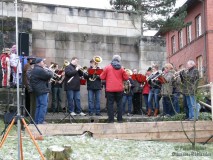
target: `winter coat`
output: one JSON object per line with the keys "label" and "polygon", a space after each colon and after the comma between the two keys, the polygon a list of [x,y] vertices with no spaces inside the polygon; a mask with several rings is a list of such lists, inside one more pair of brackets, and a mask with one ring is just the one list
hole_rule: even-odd
{"label": "winter coat", "polygon": [[180,76],[182,84],[182,88],[183,94],[188,95],[194,95],[196,92],[198,86],[199,74],[198,69],[197,71],[196,67],[194,67],[190,68],[187,72],[184,71],[180,73]]}
{"label": "winter coat", "polygon": [[156,72],[156,73],[149,76],[148,85],[149,83],[151,90],[152,88],[156,89],[160,89],[161,87],[161,82],[157,79],[159,78],[155,78],[157,77],[161,74],[158,72]]}
{"label": "winter coat", "polygon": [[148,82],[144,82],[146,83],[144,84],[142,94],[149,94],[150,88],[150,84],[149,86]]}
{"label": "winter coat", "polygon": [[[67,91],[69,90],[80,91],[80,77],[84,75],[82,73],[79,69],[79,71],[76,70],[76,66],[70,63],[70,65],[68,65],[65,69],[65,73],[64,86],[64,90]],[[69,83],[68,81],[72,78],[72,79]]]}
{"label": "winter coat", "polygon": [[161,95],[163,95],[168,96],[173,94],[173,84],[172,86],[173,83],[174,71],[169,71],[169,72],[164,74],[163,76],[166,81],[166,82],[162,84],[161,91]]}
{"label": "winter coat", "polygon": [[[87,81],[87,90],[101,90],[102,86],[100,77],[101,76],[97,75],[95,80],[93,81],[92,81],[89,79],[93,77],[93,75],[84,74],[84,77]],[[92,68],[91,66],[90,68]],[[99,69],[98,67],[97,69]]]}
{"label": "winter coat", "polygon": [[180,93],[181,91],[181,87],[182,83],[181,85],[181,79],[179,75],[178,77],[176,77],[173,81],[173,85],[172,83],[173,87],[173,93]]}
{"label": "winter coat", "polygon": [[100,77],[102,80],[106,80],[106,91],[109,92],[122,92],[124,91],[123,82],[123,81],[128,80],[129,77],[128,76],[126,72],[122,67],[121,69],[121,64],[120,66],[119,62],[113,61],[110,65],[106,66],[100,76]]}
{"label": "winter coat", "polygon": [[53,76],[53,75],[52,71],[48,71],[43,69],[41,66],[35,65],[31,72],[30,81],[31,86],[33,91],[36,95],[37,96],[41,95],[45,93],[49,93],[50,91],[50,90],[48,82]]}
{"label": "winter coat", "polygon": [[31,72],[32,70],[30,63],[28,63],[24,66],[23,73],[23,79],[24,85],[29,92],[30,86],[30,78],[29,77],[31,76],[27,76],[27,72],[30,68]]}

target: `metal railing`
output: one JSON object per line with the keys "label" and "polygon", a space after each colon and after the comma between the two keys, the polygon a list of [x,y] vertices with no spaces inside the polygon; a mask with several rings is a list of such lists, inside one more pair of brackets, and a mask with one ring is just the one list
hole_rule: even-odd
{"label": "metal railing", "polygon": [[208,104],[202,101],[198,101],[203,105],[206,106],[206,107],[211,109],[212,117],[212,122],[213,120],[213,82],[209,82],[211,83],[201,86],[197,87],[200,88],[204,88],[209,87],[210,89],[211,101],[211,105]]}

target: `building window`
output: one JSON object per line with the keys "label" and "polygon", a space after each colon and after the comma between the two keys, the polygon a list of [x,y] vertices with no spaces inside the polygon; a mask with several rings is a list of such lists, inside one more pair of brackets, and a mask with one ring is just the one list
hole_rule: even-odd
{"label": "building window", "polygon": [[174,54],[176,52],[175,47],[175,36],[172,36],[171,41],[171,43],[172,47],[171,45],[172,49],[172,54]]}
{"label": "building window", "polygon": [[183,30],[181,30],[178,32],[179,42],[179,49],[183,48]]}
{"label": "building window", "polygon": [[202,32],[201,27],[201,15],[198,15],[195,20],[196,26],[196,37],[197,37],[201,36]]}
{"label": "building window", "polygon": [[203,58],[204,57],[200,56],[198,57],[197,58],[197,66],[199,73],[200,78],[204,77],[203,76]]}
{"label": "building window", "polygon": [[191,25],[189,25],[186,27],[187,33],[187,44],[189,44],[192,40],[192,36]]}

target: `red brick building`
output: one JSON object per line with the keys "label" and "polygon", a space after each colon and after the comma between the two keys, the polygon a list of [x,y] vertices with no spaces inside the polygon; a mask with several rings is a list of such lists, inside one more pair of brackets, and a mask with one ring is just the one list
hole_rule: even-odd
{"label": "red brick building", "polygon": [[166,38],[167,61],[173,63],[176,68],[180,68],[185,66],[186,62],[190,59],[194,60],[197,64],[197,66],[200,72],[200,77],[206,77],[208,82],[213,82],[213,24],[213,0],[186,0],[187,8],[187,15],[185,19],[185,23],[191,23],[188,26],[178,31],[171,31],[166,33],[162,36]]}

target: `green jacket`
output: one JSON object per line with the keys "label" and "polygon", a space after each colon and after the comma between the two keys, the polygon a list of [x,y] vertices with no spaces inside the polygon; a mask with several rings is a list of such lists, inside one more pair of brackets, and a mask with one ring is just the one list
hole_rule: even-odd
{"label": "green jacket", "polygon": [[183,94],[188,95],[195,95],[198,85],[199,75],[198,69],[197,71],[196,67],[193,67],[191,68],[187,71],[185,71],[181,72],[180,77],[181,77],[182,87]]}
{"label": "green jacket", "polygon": [[163,77],[165,78],[166,82],[167,83],[163,83],[161,89],[161,95],[167,96],[172,95],[173,91],[173,83],[174,71],[172,70],[167,73],[165,73]]}

